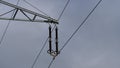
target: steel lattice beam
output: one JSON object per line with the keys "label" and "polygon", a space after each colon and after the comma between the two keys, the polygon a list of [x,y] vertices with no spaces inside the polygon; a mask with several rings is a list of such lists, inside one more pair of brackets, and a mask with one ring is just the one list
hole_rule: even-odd
{"label": "steel lattice beam", "polygon": [[[20,10],[27,13],[31,14],[35,16],[35,18],[33,18],[34,21],[36,17],[36,16],[40,17],[44,19],[47,19],[43,22],[47,21],[45,22],[50,23],[58,24],[58,21],[57,20],[52,18],[38,13],[25,8],[12,4],[2,0],[0,0],[0,4],[1,3],[8,6],[15,8],[16,10]],[[15,20],[15,18],[13,19],[14,20]],[[8,20],[8,19],[7,18],[7,20]],[[12,19],[11,19],[11,20],[12,20]]]}

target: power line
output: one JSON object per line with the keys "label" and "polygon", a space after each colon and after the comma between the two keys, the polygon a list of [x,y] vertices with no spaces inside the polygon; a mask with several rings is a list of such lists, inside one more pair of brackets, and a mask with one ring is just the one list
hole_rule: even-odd
{"label": "power line", "polygon": [[[103,0],[100,0],[91,11],[83,21],[75,31],[66,42],[60,50],[61,52],[63,49],[69,42],[72,38],[78,31],[80,28],[81,26],[82,28],[82,26],[87,20],[97,7],[101,2]],[[50,68],[55,59],[53,59],[50,63],[48,67],[49,68]]]}
{"label": "power line", "polygon": [[[48,37],[42,47],[35,59],[35,60],[32,65],[31,68],[35,68],[34,67],[38,59],[42,52],[45,47],[45,45],[46,45],[49,38],[50,37]],[[63,10],[60,15],[58,19],[59,21],[62,16],[66,8],[70,1],[71,0],[68,0],[64,8],[63,9]],[[32,6],[36,8],[36,7],[27,2],[25,2]],[[55,25],[52,30],[53,33],[54,28],[55,30],[56,25]],[[52,62],[51,63],[49,66],[51,66]],[[25,1],[27,0],[23,0]],[[54,61],[53,59],[52,61]],[[40,10],[40,12],[41,12],[41,11]]]}
{"label": "power line", "polygon": [[55,59],[52,59],[48,67],[49,68],[50,68]]}
{"label": "power line", "polygon": [[[70,1],[71,0],[67,0],[67,2],[64,7],[61,13],[58,18],[58,22],[59,21],[63,14],[68,5]],[[56,58],[53,58],[50,63],[48,67],[49,68],[50,68],[53,63],[55,59]]]}
{"label": "power line", "polygon": [[[3,41],[7,31],[11,22],[9,19],[7,26],[6,27],[0,40],[0,45],[2,44],[2,40]],[[18,5],[20,1],[21,0],[18,0],[16,5]],[[11,19],[14,14],[14,11],[11,16]],[[1,47],[2,46],[0,46],[0,47]]]}
{"label": "power line", "polygon": [[18,5],[20,1],[21,0],[18,0],[16,5]]}
{"label": "power line", "polygon": [[50,16],[48,15],[36,7],[30,3],[26,0],[22,0],[37,10],[47,16]]}
{"label": "power line", "polygon": [[[58,18],[58,22],[59,21],[63,14],[68,5],[70,1],[71,0],[67,0],[67,2],[64,7],[61,13]],[[48,67],[49,68],[50,68],[53,63],[55,59],[56,58],[53,58]]]}
{"label": "power line", "polygon": [[[49,38],[48,36],[47,38],[41,49],[35,59],[35,60],[32,65],[31,68],[35,68],[34,67],[38,59],[46,45]],[[62,16],[66,8],[70,1],[71,0],[68,0],[64,8],[63,9],[63,10],[59,16],[58,19],[59,21]],[[52,30],[53,33],[54,28],[55,30],[56,25],[55,25]],[[36,7],[32,5],[27,2],[25,2],[34,7]],[[48,65],[51,66],[51,65],[52,64]],[[27,0],[23,0],[25,1]],[[53,59],[52,61],[54,61]],[[40,12],[41,12],[41,11],[40,10]],[[49,23],[49,25],[50,25],[50,24]],[[52,62],[51,61],[51,63],[52,63]]]}
{"label": "power line", "polygon": [[48,38],[47,38],[41,49],[35,59],[31,67],[31,68],[35,68],[34,67],[38,59],[42,52],[45,47],[46,43],[47,45]]}
{"label": "power line", "polygon": [[[34,67],[38,59],[46,45],[49,38],[48,36],[47,38],[41,49],[35,59],[31,67],[31,68],[35,68]],[[54,28],[55,30],[56,25],[55,24],[52,30],[53,33]]]}
{"label": "power line", "polygon": [[73,33],[70,37],[65,43],[61,49],[60,50],[60,51],[63,50],[63,49],[69,42],[78,31],[87,20],[97,7],[101,2],[103,0],[100,0],[91,11],[83,21],[79,26]]}
{"label": "power line", "polygon": [[[35,68],[34,67],[38,59],[46,45],[49,38],[48,36],[45,42],[40,50],[33,63],[31,67],[31,68]],[[25,2],[40,12],[46,15],[47,17],[48,15],[47,14],[43,12],[33,5],[27,1],[26,0],[22,0]],[[56,25],[55,25],[52,30],[53,33],[54,28],[55,30]],[[49,23],[49,25],[50,25],[50,24]]]}
{"label": "power line", "polygon": [[70,2],[70,0],[67,0],[67,2],[64,7],[59,17],[58,18],[59,21],[62,16],[65,10]]}
{"label": "power line", "polygon": [[[0,46],[1,45],[10,24],[10,19],[7,25],[0,40]],[[1,47],[1,46],[0,47]]]}

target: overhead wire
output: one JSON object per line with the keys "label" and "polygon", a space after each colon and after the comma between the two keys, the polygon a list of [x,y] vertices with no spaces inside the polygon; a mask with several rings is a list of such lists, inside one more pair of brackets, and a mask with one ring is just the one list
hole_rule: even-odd
{"label": "overhead wire", "polygon": [[67,0],[67,2],[64,7],[61,13],[58,18],[59,21],[62,16],[65,10],[70,2],[70,0]]}
{"label": "overhead wire", "polygon": [[[31,67],[32,68],[34,68],[35,65],[42,52],[46,45],[49,38],[48,36],[44,43],[42,47],[39,52],[35,58],[35,59]],[[50,16],[48,15],[47,14],[43,12],[39,9],[27,1],[26,0],[22,0],[25,2],[40,12],[47,16]],[[55,30],[56,25],[55,24],[52,30],[53,33],[54,28]],[[50,25],[49,22],[48,24]]]}
{"label": "overhead wire", "polygon": [[36,7],[26,0],[23,0],[23,1],[35,9],[40,12],[49,17],[49,15],[45,13]]}
{"label": "overhead wire", "polygon": [[18,0],[16,5],[18,5],[20,1],[21,0]]}
{"label": "overhead wire", "polygon": [[[67,7],[71,0],[67,0],[67,2],[64,7],[62,11],[57,20],[59,21],[61,18]],[[54,57],[49,64],[48,67],[49,68],[50,68],[53,63],[55,59]]]}
{"label": "overhead wire", "polygon": [[[48,36],[47,38],[41,49],[35,59],[31,67],[31,68],[35,68],[34,67],[38,59],[46,45],[49,38]],[[59,21],[62,16],[64,12],[70,1],[71,0],[68,0],[66,4],[65,5],[65,6],[62,11],[58,18]],[[52,30],[53,33],[54,28],[55,30],[56,25],[55,24]],[[27,2],[25,2],[34,7],[36,7],[32,5]],[[23,0],[25,1],[27,0]],[[51,66],[50,64],[49,66]],[[49,25],[50,25],[50,24],[49,23]],[[52,63],[52,62],[51,61],[51,63]]]}
{"label": "overhead wire", "polygon": [[[37,61],[37,60],[42,52],[48,40],[48,38],[47,38],[43,46],[36,57],[34,62],[33,63],[31,68],[35,67],[34,66]],[[0,46],[2,42],[7,31],[11,21],[9,19],[9,21],[4,32],[2,37],[0,41]],[[43,12],[31,4],[25,0],[24,1],[36,9],[40,12],[43,13],[48,16],[48,15]],[[55,30],[56,25],[55,25],[52,30],[53,33],[54,28]],[[20,0],[18,0],[17,4],[18,6],[18,4]],[[13,16],[14,12],[13,13],[11,17]]]}
{"label": "overhead wire", "polygon": [[[78,31],[87,20],[91,15],[98,6],[102,1],[103,0],[99,0],[99,1],[95,6],[90,12],[80,25],[78,27],[68,39],[60,50],[61,52],[66,45],[67,47],[67,45],[73,37]],[[48,67],[49,68],[50,68],[55,59],[53,59],[50,63]]]}
{"label": "overhead wire", "polygon": [[[35,65],[42,52],[46,45],[48,41],[49,37],[48,36],[44,43],[42,47],[36,57],[31,67],[32,68],[34,68]],[[53,33],[54,28],[55,30],[56,25],[55,24],[52,30]]]}
{"label": "overhead wire", "polygon": [[48,67],[49,68],[50,68],[53,63],[55,59],[52,59],[49,64]]}
{"label": "overhead wire", "polygon": [[[34,67],[38,59],[46,45],[49,38],[48,36],[47,38],[41,49],[35,59],[31,67],[31,68],[35,68]],[[62,16],[64,12],[70,1],[71,0],[68,0],[66,4],[65,5],[65,6],[62,11],[58,18],[59,21]],[[55,30],[56,25],[55,24],[52,30],[53,33],[54,28]],[[49,66],[50,67],[54,60],[53,59]],[[31,6],[33,6],[32,4]],[[26,0],[24,0],[24,1],[25,1]],[[50,25],[50,24],[49,23],[49,25]]]}
{"label": "overhead wire", "polygon": [[[1,46],[1,45],[3,41],[8,29],[11,22],[11,20],[9,20],[6,27],[0,40],[0,48]],[[21,0],[18,0],[16,5],[18,5],[20,1]],[[14,14],[14,11],[11,16],[11,19]]]}
{"label": "overhead wire", "polygon": [[65,43],[61,49],[59,50],[62,51],[63,49],[69,42],[78,31],[87,20],[97,7],[101,2],[103,0],[99,0],[99,1],[91,11],[83,21],[78,27],[72,34],[69,38]]}

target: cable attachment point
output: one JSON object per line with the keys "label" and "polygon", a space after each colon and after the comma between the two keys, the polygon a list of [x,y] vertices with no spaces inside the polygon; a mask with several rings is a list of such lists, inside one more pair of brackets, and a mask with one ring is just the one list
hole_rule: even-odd
{"label": "cable attachment point", "polygon": [[47,53],[51,55],[51,57],[52,55],[54,60],[56,56],[58,56],[59,53],[60,55],[60,51],[57,52],[52,50],[50,53],[50,50],[48,50]]}

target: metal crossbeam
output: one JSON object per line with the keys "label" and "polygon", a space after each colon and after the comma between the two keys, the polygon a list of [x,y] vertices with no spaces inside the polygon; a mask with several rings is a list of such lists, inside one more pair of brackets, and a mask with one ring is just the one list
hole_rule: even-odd
{"label": "metal crossbeam", "polygon": [[43,22],[49,23],[49,21],[47,20],[33,20],[33,21],[25,19],[15,19],[13,20],[13,18],[0,18],[0,20],[10,20],[16,21],[20,21],[33,22],[38,22],[43,23],[41,22],[45,23]]}
{"label": "metal crossbeam", "polygon": [[53,23],[58,24],[58,21],[57,20],[52,18],[38,13],[25,8],[12,4],[2,0],[0,0],[0,4],[1,3],[8,6],[12,7],[16,9],[21,10],[28,13],[33,15],[36,16],[43,18],[43,19],[47,19],[48,24],[49,23]]}

